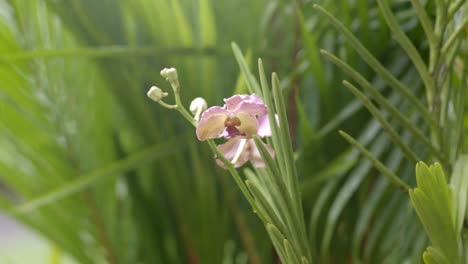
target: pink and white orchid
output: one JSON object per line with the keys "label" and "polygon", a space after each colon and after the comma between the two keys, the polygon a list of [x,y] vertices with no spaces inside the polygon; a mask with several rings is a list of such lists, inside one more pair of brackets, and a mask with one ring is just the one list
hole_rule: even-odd
{"label": "pink and white orchid", "polygon": [[208,109],[203,113],[197,127],[196,132],[198,139],[202,141],[221,137],[229,138],[235,136],[242,136],[250,138],[254,135],[258,135],[262,137],[271,135],[271,131],[268,120],[268,108],[257,95],[253,94],[251,95],[236,95],[224,100],[225,104],[223,107],[215,106]]}
{"label": "pink and white orchid", "polygon": [[[256,94],[250,95],[236,95],[224,100],[225,104],[223,107],[217,106],[212,107],[206,110],[202,115],[197,126],[196,132],[198,139],[202,141],[222,137],[230,139],[225,144],[218,145],[218,149],[236,168],[241,166],[250,160],[255,167],[265,167],[265,164],[252,138],[255,134],[261,137],[271,136],[271,129],[268,116],[268,108]],[[267,150],[274,156],[274,151],[270,146],[266,145]],[[217,158],[217,162],[221,167],[225,168],[224,164]]]}

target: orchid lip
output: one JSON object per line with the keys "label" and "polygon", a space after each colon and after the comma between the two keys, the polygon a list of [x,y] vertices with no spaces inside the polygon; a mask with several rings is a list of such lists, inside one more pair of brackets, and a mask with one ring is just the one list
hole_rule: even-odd
{"label": "orchid lip", "polygon": [[232,127],[239,126],[241,125],[241,121],[238,119],[240,118],[238,118],[234,116],[235,117],[227,117],[224,122],[225,127]]}

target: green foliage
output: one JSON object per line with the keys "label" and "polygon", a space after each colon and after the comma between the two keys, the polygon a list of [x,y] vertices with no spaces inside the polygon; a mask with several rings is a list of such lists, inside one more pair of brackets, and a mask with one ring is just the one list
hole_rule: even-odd
{"label": "green foliage", "polygon": [[450,184],[452,188],[454,194],[455,214],[455,229],[458,235],[460,235],[464,224],[468,199],[468,162],[468,156],[465,154],[461,155],[455,164],[454,169],[452,175],[450,179]]}
{"label": "green foliage", "polygon": [[[455,263],[455,248],[461,263],[468,255],[466,222],[467,164],[467,90],[466,13],[468,6],[465,0],[441,1],[333,1],[325,0],[311,1],[221,0],[98,0],[42,1],[0,0],[0,176],[0,208],[48,239],[51,245],[81,263],[276,263],[280,259],[287,263],[420,263],[422,258],[428,263]],[[219,105],[223,98],[239,92],[254,92],[263,96],[270,109],[279,114],[280,123],[269,142],[279,155],[271,160],[259,138],[255,140],[268,165],[267,169],[230,169],[235,181],[214,163],[212,151],[195,139],[193,127],[173,112],[157,107],[144,96],[151,84],[164,83],[157,73],[164,67],[177,67],[182,88],[180,101],[185,107],[195,97],[204,97],[210,105]],[[422,170],[431,177],[418,177],[415,190],[414,165],[416,161],[439,162],[442,169]],[[407,191],[431,200],[413,208]],[[250,72],[252,59],[262,57],[259,75]],[[418,208],[436,211],[437,218],[421,217]],[[230,46],[233,40],[247,53],[245,60],[239,48]],[[278,72],[282,82],[275,76],[267,78],[264,72]],[[443,233],[433,226],[439,224],[450,231]],[[434,199],[432,191],[441,195]],[[450,177],[441,179],[441,172]]]}
{"label": "green foliage", "polygon": [[456,213],[453,192],[448,184],[441,166],[437,163],[428,168],[426,164],[421,162],[416,165],[416,170],[417,188],[410,190],[409,194],[413,205],[430,239],[432,246],[427,249],[423,256],[425,263],[461,263],[458,249],[458,245],[460,236],[456,227]]}

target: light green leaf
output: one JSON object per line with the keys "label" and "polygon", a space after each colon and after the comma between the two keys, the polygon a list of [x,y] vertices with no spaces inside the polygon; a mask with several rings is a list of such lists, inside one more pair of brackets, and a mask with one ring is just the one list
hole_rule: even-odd
{"label": "light green leaf", "polygon": [[459,236],[463,226],[464,219],[466,214],[467,201],[468,197],[468,155],[464,155],[460,156],[455,164],[452,175],[450,180],[450,184],[452,188],[454,196],[455,204],[455,216],[456,214],[455,223],[455,228]]}
{"label": "light green leaf", "polygon": [[441,251],[433,247],[428,247],[424,253],[423,254],[423,259],[426,264],[451,264],[449,260],[447,260],[447,259]]}
{"label": "light green leaf", "polygon": [[454,204],[451,190],[447,182],[441,166],[437,163],[429,167],[421,161],[416,166],[416,178],[418,187],[410,190],[410,198],[420,220],[424,227],[433,247],[438,250],[441,254],[434,254],[437,252],[429,251],[428,261],[437,261],[433,263],[440,263],[441,258],[437,255],[443,254],[452,264],[460,263],[460,259],[458,251],[458,240],[459,236],[456,231],[455,226],[455,217]]}

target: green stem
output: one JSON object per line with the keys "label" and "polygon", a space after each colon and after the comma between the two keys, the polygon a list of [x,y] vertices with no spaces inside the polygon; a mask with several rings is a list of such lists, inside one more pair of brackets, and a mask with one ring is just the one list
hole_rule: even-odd
{"label": "green stem", "polygon": [[458,0],[458,1],[452,4],[449,8],[447,16],[447,20],[453,19],[452,18],[453,16],[459,9],[465,2],[466,4],[466,0]]}
{"label": "green stem", "polygon": [[253,233],[250,229],[246,220],[244,212],[239,208],[238,204],[234,198],[237,197],[238,193],[237,189],[228,188],[227,179],[224,175],[220,175],[220,179],[221,187],[223,191],[225,201],[229,206],[234,217],[234,221],[239,232],[239,235],[242,242],[247,255],[251,264],[262,264],[261,259],[258,253],[256,246],[255,238],[253,237]]}
{"label": "green stem", "polygon": [[441,50],[441,57],[444,58],[450,48],[455,42],[458,39],[459,35],[463,33],[463,31],[467,29],[466,27],[468,24],[468,18],[465,17],[465,18],[461,23],[457,29],[453,32],[444,44]]}
{"label": "green stem", "polygon": [[411,0],[412,3],[417,13],[422,26],[425,33],[429,41],[429,46],[430,44],[431,49],[437,45],[437,39],[434,33],[432,24],[427,13],[424,8],[421,4],[420,0]]}
{"label": "green stem", "polygon": [[207,141],[211,149],[215,154],[223,163],[231,174],[244,196],[245,197],[256,212],[258,212],[258,210],[256,210],[256,205],[255,201],[250,193],[241,177],[236,170],[231,162],[227,160],[224,156],[218,149],[214,141],[210,139]]}

